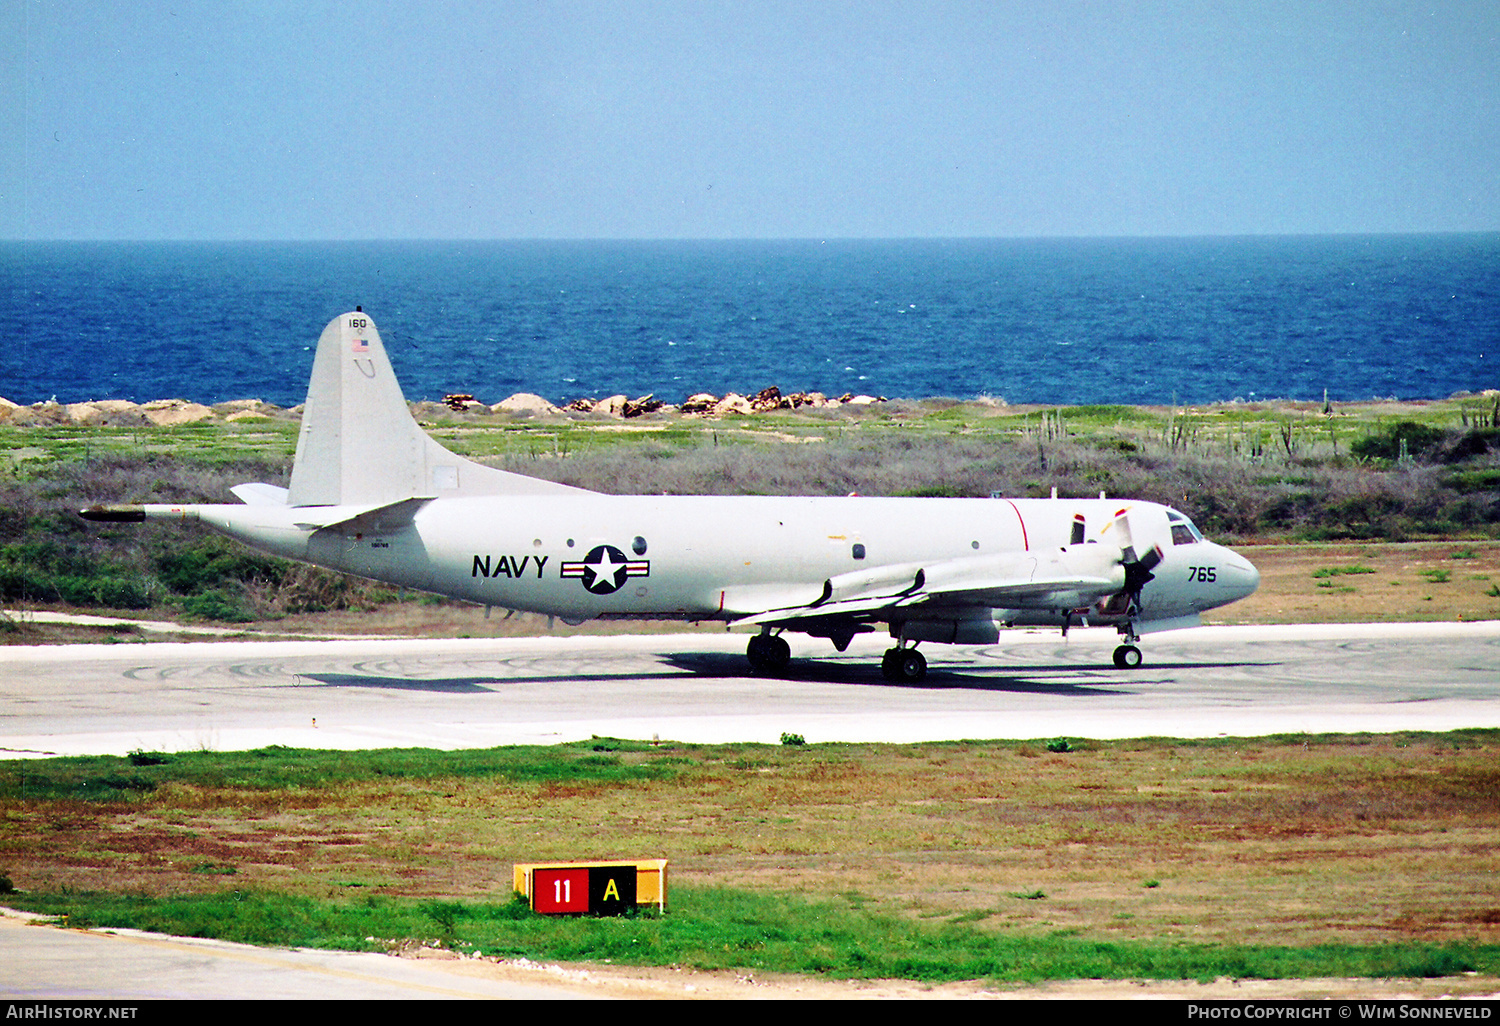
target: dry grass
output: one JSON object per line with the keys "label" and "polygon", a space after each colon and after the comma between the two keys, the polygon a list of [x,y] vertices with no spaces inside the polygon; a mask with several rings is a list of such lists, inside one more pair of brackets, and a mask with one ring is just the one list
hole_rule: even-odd
{"label": "dry grass", "polygon": [[1469,939],[1500,943],[1500,904],[1493,887],[1500,864],[1500,750],[1487,735],[1476,743],[1459,739],[1248,740],[1200,746],[1163,742],[1096,743],[1065,755],[1014,743],[831,746],[791,749],[740,746],[661,748],[619,754],[626,761],[675,759],[681,775],[666,781],[517,783],[491,778],[381,781],[268,791],[171,785],[130,803],[6,799],[0,869],[24,889],[95,889],[162,894],[236,886],[324,896],[362,894],[478,899],[504,896],[513,861],[633,856],[667,857],[676,883],[836,895],[880,911],[999,930],[1064,929],[1102,938],[1291,944]]}
{"label": "dry grass", "polygon": [[[1249,545],[1241,549],[1261,573],[1261,586],[1253,596],[1207,615],[1213,622],[1249,624],[1492,620],[1500,617],[1500,549],[1500,542],[1441,542],[1271,545]],[[1368,568],[1372,573],[1315,576],[1321,571],[1351,567]]]}

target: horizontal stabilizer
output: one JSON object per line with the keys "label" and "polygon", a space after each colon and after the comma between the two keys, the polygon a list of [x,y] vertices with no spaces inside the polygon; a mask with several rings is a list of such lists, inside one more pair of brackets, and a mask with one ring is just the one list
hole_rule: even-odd
{"label": "horizontal stabilizer", "polygon": [[288,501],[288,489],[264,483],[243,483],[230,489],[231,493],[247,505],[266,506],[285,506]]}
{"label": "horizontal stabilizer", "polygon": [[415,513],[431,500],[426,497],[416,497],[389,503],[361,506],[306,507],[296,509],[296,524],[298,528],[312,530],[334,528],[365,533],[391,532],[410,522]]}

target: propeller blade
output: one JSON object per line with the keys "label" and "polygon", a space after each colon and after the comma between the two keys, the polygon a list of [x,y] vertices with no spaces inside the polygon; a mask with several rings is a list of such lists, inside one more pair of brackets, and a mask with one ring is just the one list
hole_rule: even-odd
{"label": "propeller blade", "polygon": [[1126,510],[1122,509],[1117,513],[1112,521],[1106,526],[1105,531],[1114,530],[1116,543],[1120,546],[1122,564],[1127,565],[1135,563],[1137,559],[1133,544],[1133,536]]}
{"label": "propeller blade", "polygon": [[1125,591],[1133,597],[1138,598],[1145,584],[1154,578],[1152,571],[1162,560],[1164,555],[1160,546],[1154,546],[1143,558],[1124,563],[1125,573]]}

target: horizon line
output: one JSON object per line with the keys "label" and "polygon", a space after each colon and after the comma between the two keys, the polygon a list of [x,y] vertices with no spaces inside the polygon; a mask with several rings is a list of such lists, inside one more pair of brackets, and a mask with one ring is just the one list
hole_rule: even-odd
{"label": "horizon line", "polygon": [[777,242],[858,243],[862,242],[1097,241],[1247,239],[1289,238],[1372,238],[1500,235],[1500,227],[1486,229],[1373,231],[1364,230],[1231,232],[1219,233],[1168,233],[965,235],[818,235],[744,236],[595,236],[577,235],[493,236],[411,236],[250,238],[238,237],[0,237],[0,245],[79,243],[252,244],[284,244],[489,243],[672,243],[740,243]]}

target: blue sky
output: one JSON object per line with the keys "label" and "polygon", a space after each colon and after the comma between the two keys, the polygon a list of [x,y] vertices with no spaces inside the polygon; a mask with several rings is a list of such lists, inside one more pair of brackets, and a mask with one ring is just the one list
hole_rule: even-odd
{"label": "blue sky", "polygon": [[944,2],[500,0],[488,3],[183,0],[0,0],[5,124],[0,125],[0,239],[708,238],[1152,235],[1500,230],[1500,4],[1490,0],[1320,2]]}

